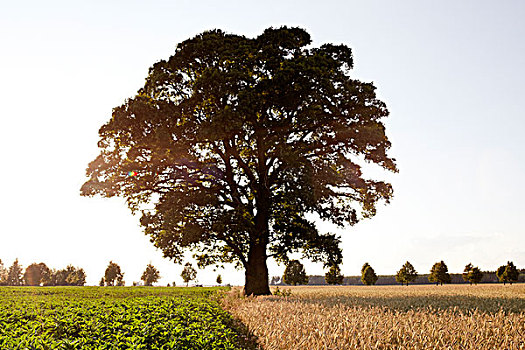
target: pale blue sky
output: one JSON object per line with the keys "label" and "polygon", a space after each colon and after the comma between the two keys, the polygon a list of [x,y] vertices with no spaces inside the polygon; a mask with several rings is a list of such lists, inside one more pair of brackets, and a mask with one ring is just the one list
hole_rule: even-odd
{"label": "pale blue sky", "polygon": [[[381,274],[393,274],[408,258],[420,273],[426,273],[434,262],[444,259],[452,272],[460,272],[469,261],[483,269],[493,269],[509,260],[525,268],[525,226],[522,219],[525,208],[525,150],[522,133],[525,128],[524,102],[525,60],[525,2],[519,1],[256,1],[123,1],[38,1],[2,2],[0,6],[0,96],[1,110],[0,146],[4,154],[0,166],[0,216],[1,228],[0,259],[8,266],[17,256],[24,266],[42,261],[58,269],[69,263],[85,268],[90,285],[98,282],[110,258],[122,266],[127,284],[139,280],[141,272],[150,261],[160,269],[164,282],[180,281],[180,267],[161,258],[121,200],[80,198],[79,191],[87,164],[97,155],[98,128],[110,117],[111,110],[140,89],[151,64],[172,54],[177,43],[205,30],[217,28],[254,37],[270,26],[302,26],[312,35],[314,47],[327,42],[348,44],[354,52],[356,78],[374,82],[391,112],[386,128],[393,145],[391,155],[397,158],[400,172],[391,176],[371,169],[371,176],[385,178],[394,184],[395,196],[390,206],[380,207],[376,217],[342,231],[345,275],[357,274],[366,260]],[[243,283],[243,272],[222,271],[225,283]],[[217,275],[210,270],[198,273],[201,283],[212,283]],[[321,265],[307,264],[307,274],[323,274]],[[281,274],[283,267],[270,264],[270,275]]]}

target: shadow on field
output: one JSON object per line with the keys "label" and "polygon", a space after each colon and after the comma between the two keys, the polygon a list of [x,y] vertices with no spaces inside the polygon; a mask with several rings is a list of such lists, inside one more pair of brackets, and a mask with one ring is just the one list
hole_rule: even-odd
{"label": "shadow on field", "polygon": [[421,296],[414,296],[407,295],[403,296],[332,296],[321,298],[300,298],[301,302],[312,303],[329,306],[340,304],[347,306],[366,307],[382,307],[397,311],[405,311],[423,309],[432,309],[436,311],[450,309],[465,313],[469,313],[477,310],[482,312],[495,313],[501,311],[508,313],[516,313],[525,312],[525,299],[519,298],[488,297],[468,296],[441,296],[437,295]]}
{"label": "shadow on field", "polygon": [[263,350],[262,346],[258,343],[258,339],[256,335],[253,334],[245,324],[241,321],[233,317],[231,327],[236,331],[239,336],[238,346],[243,349],[250,350]]}

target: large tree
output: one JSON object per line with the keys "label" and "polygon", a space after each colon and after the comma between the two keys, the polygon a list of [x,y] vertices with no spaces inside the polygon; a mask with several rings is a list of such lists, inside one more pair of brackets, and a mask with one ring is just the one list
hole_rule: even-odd
{"label": "large tree", "polygon": [[363,163],[372,163],[390,171],[397,171],[395,160],[386,155],[390,146],[382,119],[389,115],[385,104],[376,97],[374,85],[354,79],[350,74],[353,64],[352,50],[344,45],[325,44],[318,48],[310,47],[311,37],[304,29],[283,27],[278,29],[270,28],[254,39],[217,30],[205,32],[178,45],[173,56],[154,64],[138,94],[113,110],[111,120],[100,128],[101,153],[89,166],[87,172],[89,179],[81,188],[82,195],[123,196],[133,212],[142,211],[141,223],[154,245],[162,250],[164,255],[180,263],[186,250],[194,251],[200,266],[232,262],[245,269],[245,290],[247,294],[269,294],[267,258],[271,257],[280,262],[287,262],[290,253],[301,252],[309,259],[324,262],[326,267],[340,264],[342,259],[338,236],[319,232],[315,218],[343,226],[374,215],[378,201],[389,202],[393,189],[389,183],[367,179],[362,172]]}

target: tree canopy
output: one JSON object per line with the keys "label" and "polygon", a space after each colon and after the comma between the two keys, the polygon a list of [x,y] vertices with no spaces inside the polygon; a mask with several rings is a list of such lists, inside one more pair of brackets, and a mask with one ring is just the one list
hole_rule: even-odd
{"label": "tree canopy", "polygon": [[287,262],[291,253],[302,252],[306,258],[324,263],[326,267],[341,264],[340,238],[334,234],[320,232],[314,218],[331,222],[341,227],[375,215],[378,201],[390,202],[393,192],[390,183],[366,178],[362,171],[363,163],[371,163],[390,171],[397,172],[395,160],[387,155],[390,145],[382,119],[389,115],[385,104],[377,99],[374,85],[352,78],[353,58],[351,49],[345,45],[326,44],[310,48],[311,36],[302,28],[267,28],[256,39],[227,33],[220,30],[207,31],[179,44],[171,57],[154,64],[138,94],[113,110],[112,117],[99,131],[101,153],[87,168],[88,181],[81,188],[81,195],[123,196],[133,212],[142,211],[141,223],[154,245],[162,250],[164,255],[180,263],[187,249],[194,252],[200,266],[232,262],[245,269],[245,290],[247,294],[269,294],[267,258],[271,257],[280,262]]}

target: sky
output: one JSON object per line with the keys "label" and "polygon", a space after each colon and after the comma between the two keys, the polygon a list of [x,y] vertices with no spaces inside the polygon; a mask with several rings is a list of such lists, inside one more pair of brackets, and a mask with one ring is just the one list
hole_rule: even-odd
{"label": "sky", "polygon": [[[343,260],[342,273],[355,276],[366,261],[380,274],[394,274],[407,259],[421,273],[427,273],[435,262],[444,260],[452,272],[461,272],[469,261],[483,270],[493,270],[510,260],[520,267],[525,268],[525,187],[524,106],[525,98],[525,3],[521,1],[322,1],[116,1],[25,1],[0,2],[0,147],[3,155],[0,164],[0,258],[7,267],[17,258],[23,266],[42,261],[52,268],[63,268],[70,263],[86,270],[88,284],[98,284],[110,259],[121,265],[127,285],[139,280],[148,262],[160,269],[160,284],[181,283],[181,266],[163,258],[139,227],[139,216],[133,216],[122,199],[85,198],[79,195],[88,163],[97,156],[98,129],[110,119],[111,111],[142,88],[150,65],[173,54],[177,43],[214,28],[254,38],[270,26],[300,26],[311,34],[314,47],[326,43],[345,44],[353,49],[355,78],[376,84],[378,97],[387,104],[391,114],[385,123],[392,146],[390,155],[398,160],[399,174],[390,174],[371,167],[369,177],[392,182],[395,195],[390,205],[380,205],[376,216],[342,230],[321,222],[322,232],[336,232],[342,236]],[[219,272],[225,283],[244,284],[244,272],[228,267],[214,271],[211,267],[198,272],[198,283],[213,284]],[[324,274],[322,265],[304,261],[307,274]],[[282,275],[284,267],[269,261],[270,276]]]}

